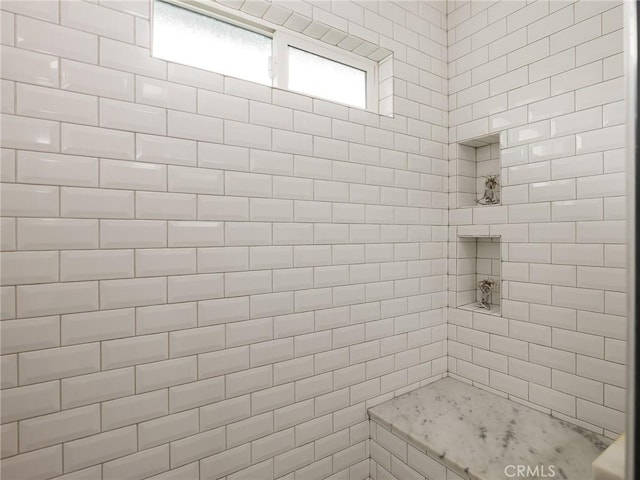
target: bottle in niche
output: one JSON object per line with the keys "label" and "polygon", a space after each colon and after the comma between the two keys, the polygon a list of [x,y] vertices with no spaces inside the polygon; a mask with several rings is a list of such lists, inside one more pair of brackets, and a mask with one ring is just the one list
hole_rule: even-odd
{"label": "bottle in niche", "polygon": [[487,175],[485,179],[484,193],[482,198],[478,199],[476,202],[481,205],[495,205],[499,203],[499,198],[498,194],[497,189],[499,185],[498,179],[498,175]]}
{"label": "bottle in niche", "polygon": [[480,307],[489,310],[491,309],[491,294],[495,286],[495,281],[489,278],[487,278],[477,283],[480,294],[480,301],[478,305]]}

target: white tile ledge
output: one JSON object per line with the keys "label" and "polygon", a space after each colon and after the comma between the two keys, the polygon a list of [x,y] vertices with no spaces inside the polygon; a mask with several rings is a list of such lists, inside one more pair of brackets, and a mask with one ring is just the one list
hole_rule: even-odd
{"label": "white tile ledge", "polygon": [[593,469],[593,480],[624,480],[625,476],[625,435],[623,434],[600,455],[594,460],[592,465]]}
{"label": "white tile ledge", "polygon": [[550,476],[552,465],[557,478],[581,480],[591,479],[591,464],[610,443],[609,439],[454,379],[445,378],[369,409],[369,414],[372,421],[380,425],[465,478],[477,480],[494,480],[509,477],[510,470],[504,471],[509,466],[527,465],[534,469],[537,465],[539,475],[530,475],[526,478],[546,478]]}
{"label": "white tile ledge", "polygon": [[499,305],[492,304],[490,310],[480,306],[477,301],[472,303],[468,304],[457,307],[456,308],[479,313],[496,316],[501,316],[501,310]]}

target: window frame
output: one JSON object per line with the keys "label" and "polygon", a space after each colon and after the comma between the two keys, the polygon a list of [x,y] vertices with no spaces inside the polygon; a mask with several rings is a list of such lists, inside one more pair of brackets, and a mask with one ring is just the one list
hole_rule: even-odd
{"label": "window frame", "polygon": [[[296,35],[288,31],[276,30],[274,37],[274,45],[276,65],[276,76],[273,85],[279,88],[295,92],[288,87],[289,61],[288,48],[292,47],[365,72],[365,110],[378,112],[378,92],[377,88],[378,80],[377,67],[378,63],[347,51],[337,52],[328,45],[320,41],[314,42],[301,35]],[[318,98],[340,104],[348,105],[349,107],[362,109],[362,107],[346,104],[335,100],[314,96],[307,93],[300,93],[314,98]]]}
{"label": "window frame", "polygon": [[[152,0],[152,10],[155,6],[156,1],[160,1],[201,14],[246,30],[270,37],[272,41],[272,54],[270,60],[269,74],[273,83],[266,86],[296,93],[312,98],[330,102],[352,108],[378,113],[379,109],[378,89],[379,79],[379,62],[367,58],[286,28],[268,21],[214,2],[210,0]],[[365,94],[366,104],[364,108],[335,100],[289,89],[288,85],[289,63],[288,47],[292,47],[365,72]],[[152,56],[159,58],[154,56],[153,42],[154,12],[151,11],[151,26],[152,30],[150,50]],[[236,78],[255,83],[251,80],[243,79],[239,77],[231,77]],[[214,72],[224,76],[229,76],[219,72]]]}

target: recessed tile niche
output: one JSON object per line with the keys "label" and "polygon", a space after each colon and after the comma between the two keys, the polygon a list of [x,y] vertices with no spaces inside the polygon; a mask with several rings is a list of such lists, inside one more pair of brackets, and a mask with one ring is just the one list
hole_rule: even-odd
{"label": "recessed tile niche", "polygon": [[[455,283],[456,287],[456,306],[460,308],[495,315],[501,315],[501,237],[477,236],[479,237],[458,237],[457,246]],[[495,282],[491,297],[491,309],[489,310],[480,306],[481,297],[477,283],[488,278]]]}
{"label": "recessed tile niche", "polygon": [[500,157],[500,136],[496,134],[488,136],[463,141],[456,144],[455,161],[455,183],[454,189],[456,195],[454,208],[458,208],[474,206],[485,206],[478,203],[485,193],[485,181],[488,176],[496,176],[498,181],[496,191],[498,202],[487,206],[500,205],[500,170],[501,166]]}

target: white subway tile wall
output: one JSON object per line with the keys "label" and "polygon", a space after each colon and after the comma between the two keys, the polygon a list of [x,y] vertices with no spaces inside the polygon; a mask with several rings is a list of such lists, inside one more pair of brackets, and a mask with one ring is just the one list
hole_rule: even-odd
{"label": "white subway tile wall", "polygon": [[[151,0],[2,2],[2,154],[1,397],[2,478],[181,479],[365,478],[377,475],[413,476],[377,445],[425,475],[443,475],[442,467],[383,436],[370,443],[366,408],[451,373],[610,436],[623,430],[625,367],[624,105],[621,7],[619,1],[538,2],[414,1],[223,1],[219,3],[368,56],[380,46],[394,53],[381,67],[381,106],[394,105],[392,118],[171,63],[149,56]],[[456,309],[458,237],[500,237],[499,250],[472,262],[473,272],[488,260],[501,276],[501,315]],[[477,192],[476,175],[500,173],[502,205],[460,208],[459,193]],[[488,169],[465,170],[455,145],[491,135],[493,145],[478,152]]]}
{"label": "white subway tile wall", "polygon": [[[612,437],[624,431],[624,402],[608,401],[603,392],[624,391],[625,355],[612,353],[615,344],[625,352],[626,303],[624,166],[619,162],[624,150],[624,111],[622,19],[621,1],[582,1],[567,3],[542,0],[535,2],[448,2],[450,180],[465,174],[466,147],[475,136],[500,135],[502,205],[508,205],[508,213],[502,214],[499,207],[476,206],[468,209],[459,199],[466,185],[450,181],[449,200],[449,248],[448,373],[502,392],[517,401],[526,401],[568,421]],[[502,319],[453,308],[466,274],[462,261],[469,236],[487,236],[501,234],[502,290]]]}
{"label": "white subway tile wall", "polygon": [[[219,2],[368,56],[379,47],[393,52],[393,60],[381,64],[381,106],[395,105],[392,118],[167,62],[149,55],[151,0],[2,2],[2,345],[2,478],[205,478],[365,478],[369,475],[367,407],[446,375],[447,167],[447,11],[446,2],[265,2]],[[584,318],[590,336],[598,336],[597,320]],[[599,190],[590,182],[582,187],[587,199]],[[606,111],[613,125],[620,112]],[[610,392],[614,406],[620,394]]]}

